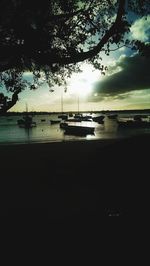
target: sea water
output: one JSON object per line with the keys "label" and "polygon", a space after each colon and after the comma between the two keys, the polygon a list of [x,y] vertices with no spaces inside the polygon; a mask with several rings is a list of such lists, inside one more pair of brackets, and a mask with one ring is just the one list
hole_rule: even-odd
{"label": "sea water", "polygon": [[[44,115],[34,115],[32,120],[36,122],[36,127],[28,129],[24,128],[20,128],[17,123],[17,120],[22,118],[22,115],[18,116],[19,115],[9,116],[0,116],[0,144],[12,144],[29,143],[56,142],[67,141],[84,140],[105,139],[124,138],[135,135],[147,133],[150,134],[150,128],[143,128],[133,129],[125,128],[119,129],[116,119],[109,119],[105,114],[104,124],[99,124],[95,122],[82,122],[83,125],[91,126],[95,126],[95,131],[94,135],[79,136],[71,135],[65,135],[64,131],[60,127],[59,123],[57,124],[50,124],[50,120],[54,119],[58,119],[58,114],[54,115],[55,114],[48,114]],[[123,114],[118,116],[122,119],[126,119],[127,115]],[[91,114],[94,116],[97,116],[101,114]],[[128,114],[128,117],[132,116]]]}

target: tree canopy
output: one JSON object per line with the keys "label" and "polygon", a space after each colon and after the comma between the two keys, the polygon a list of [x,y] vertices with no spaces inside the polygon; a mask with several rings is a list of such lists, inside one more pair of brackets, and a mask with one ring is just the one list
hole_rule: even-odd
{"label": "tree canopy", "polygon": [[[27,87],[35,90],[42,81],[46,81],[50,87],[56,83],[60,85],[65,82],[66,77],[70,77],[72,72],[76,71],[80,71],[78,63],[86,60],[91,63],[102,72],[106,70],[101,60],[101,52],[105,52],[108,56],[112,47],[117,49],[124,44],[147,54],[148,46],[136,40],[128,40],[127,33],[129,32],[131,20],[131,14],[136,13],[139,17],[148,14],[150,10],[149,0],[117,0],[95,0],[91,1],[65,0],[0,0],[0,77],[1,87],[12,93],[12,99],[7,99],[3,92],[0,95],[0,113],[6,112],[9,109],[17,102],[19,93]],[[32,83],[25,80],[23,76],[26,71],[32,72],[34,78]]]}

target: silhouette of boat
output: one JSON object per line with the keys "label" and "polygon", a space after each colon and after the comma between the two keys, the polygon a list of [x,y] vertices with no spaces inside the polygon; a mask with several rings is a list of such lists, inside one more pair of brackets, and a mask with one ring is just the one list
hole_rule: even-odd
{"label": "silhouette of boat", "polygon": [[26,115],[21,119],[17,120],[17,122],[19,126],[20,127],[27,128],[31,128],[36,126],[36,122],[32,121],[32,117],[28,115]]}
{"label": "silhouette of boat", "polygon": [[78,122],[87,121],[92,122],[92,117],[90,116],[77,115],[79,114],[73,116],[75,117],[72,118],[68,118],[64,121],[69,122]]}
{"label": "silhouette of boat", "polygon": [[73,117],[73,113],[71,111],[69,114],[69,117]]}
{"label": "silhouette of boat", "polygon": [[79,118],[68,118],[64,121],[67,122],[80,122],[83,121]]}
{"label": "silhouette of boat", "polygon": [[92,117],[93,116],[89,115],[75,114],[74,117],[74,119],[78,119],[78,121],[92,121]]}
{"label": "silhouette of boat", "polygon": [[31,128],[36,126],[36,122],[33,121],[32,118],[28,113],[27,104],[26,106],[26,113],[23,117],[22,119],[17,120],[17,122],[19,126],[20,127],[27,128]]}
{"label": "silhouette of boat", "polygon": [[103,124],[104,122],[104,117],[106,116],[103,115],[99,115],[101,116],[93,117],[93,121],[99,123],[99,124]]}
{"label": "silhouette of boat", "polygon": [[150,121],[146,121],[142,120],[142,116],[138,115],[135,115],[133,119],[134,120],[121,121],[117,121],[119,126],[119,127],[123,127],[127,128],[125,127],[132,128],[143,128],[150,127]]}
{"label": "silhouette of boat", "polygon": [[62,114],[57,116],[59,117],[57,118],[62,118],[60,119],[65,120],[69,117],[68,116],[67,114]]}
{"label": "silhouette of boat", "polygon": [[143,118],[147,118],[149,116],[142,114],[144,115],[134,115],[133,119],[136,121],[142,121]]}
{"label": "silhouette of boat", "polygon": [[61,122],[61,120],[50,120],[50,123],[53,124],[57,124]]}
{"label": "silhouette of boat", "polygon": [[69,115],[64,112],[63,103],[63,91],[62,89],[61,96],[61,113],[62,114],[58,115],[58,119],[59,118],[63,120],[65,120],[69,117],[67,116]]}
{"label": "silhouette of boat", "polygon": [[93,135],[94,133],[95,127],[88,126],[78,125],[69,124],[65,122],[61,122],[63,123],[60,123],[60,128],[62,128],[64,130],[65,134],[72,135],[89,135],[87,134]]}

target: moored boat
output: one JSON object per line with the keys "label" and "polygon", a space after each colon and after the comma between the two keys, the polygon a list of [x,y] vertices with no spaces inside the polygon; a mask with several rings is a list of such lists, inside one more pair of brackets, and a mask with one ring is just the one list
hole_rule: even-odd
{"label": "moored boat", "polygon": [[17,122],[19,126],[20,127],[27,128],[31,128],[36,126],[36,122],[32,121],[32,117],[28,115],[26,115],[21,119],[17,120]]}
{"label": "moored boat", "polygon": [[31,117],[28,113],[28,107],[26,103],[26,112],[22,119],[17,120],[17,125],[18,123],[19,127],[26,128],[31,128],[36,126],[36,121],[35,123],[32,119],[32,115]]}
{"label": "moored boat", "polygon": [[59,117],[57,118],[62,118],[60,119],[65,120],[69,117],[68,116],[67,114],[62,114],[57,116]]}
{"label": "moored boat", "polygon": [[53,124],[57,124],[61,122],[61,120],[50,120],[50,123]]}
{"label": "moored boat", "polygon": [[93,117],[93,121],[99,123],[99,124],[103,124],[104,122],[105,115],[104,117],[104,115],[100,115],[100,116]]}
{"label": "moored boat", "polygon": [[130,120],[126,121],[116,121],[118,122],[118,126],[120,127],[127,128],[143,128],[150,127],[150,122],[148,121],[143,121],[139,120],[141,121],[136,120],[138,121],[134,120]]}
{"label": "moored boat", "polygon": [[74,119],[78,119],[80,121],[92,121],[92,117],[93,116],[89,115],[75,114],[74,117]]}
{"label": "moored boat", "polygon": [[71,124],[64,122],[62,123],[60,123],[60,128],[62,128],[64,130],[65,134],[76,135],[86,135],[90,134],[93,135],[94,133],[95,127],[82,125],[77,125]]}

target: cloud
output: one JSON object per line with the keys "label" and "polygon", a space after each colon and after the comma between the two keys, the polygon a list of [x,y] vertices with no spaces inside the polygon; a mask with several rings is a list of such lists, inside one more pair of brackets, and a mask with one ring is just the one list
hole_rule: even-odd
{"label": "cloud", "polygon": [[[93,91],[93,94],[97,93],[98,94],[104,94],[108,96],[109,95],[114,96],[112,95],[123,94],[132,91],[138,90],[149,89],[150,87],[150,58],[143,57],[138,55],[136,55],[131,57],[121,56],[117,62],[112,66],[110,66],[110,70],[108,73],[109,75],[101,80],[95,83]],[[115,70],[119,71],[116,74]]]}
{"label": "cloud", "polygon": [[132,25],[130,29],[131,33],[131,38],[136,39],[140,41],[146,42],[149,41],[150,31],[150,15],[146,16],[145,16],[140,19],[136,20],[133,25]]}

